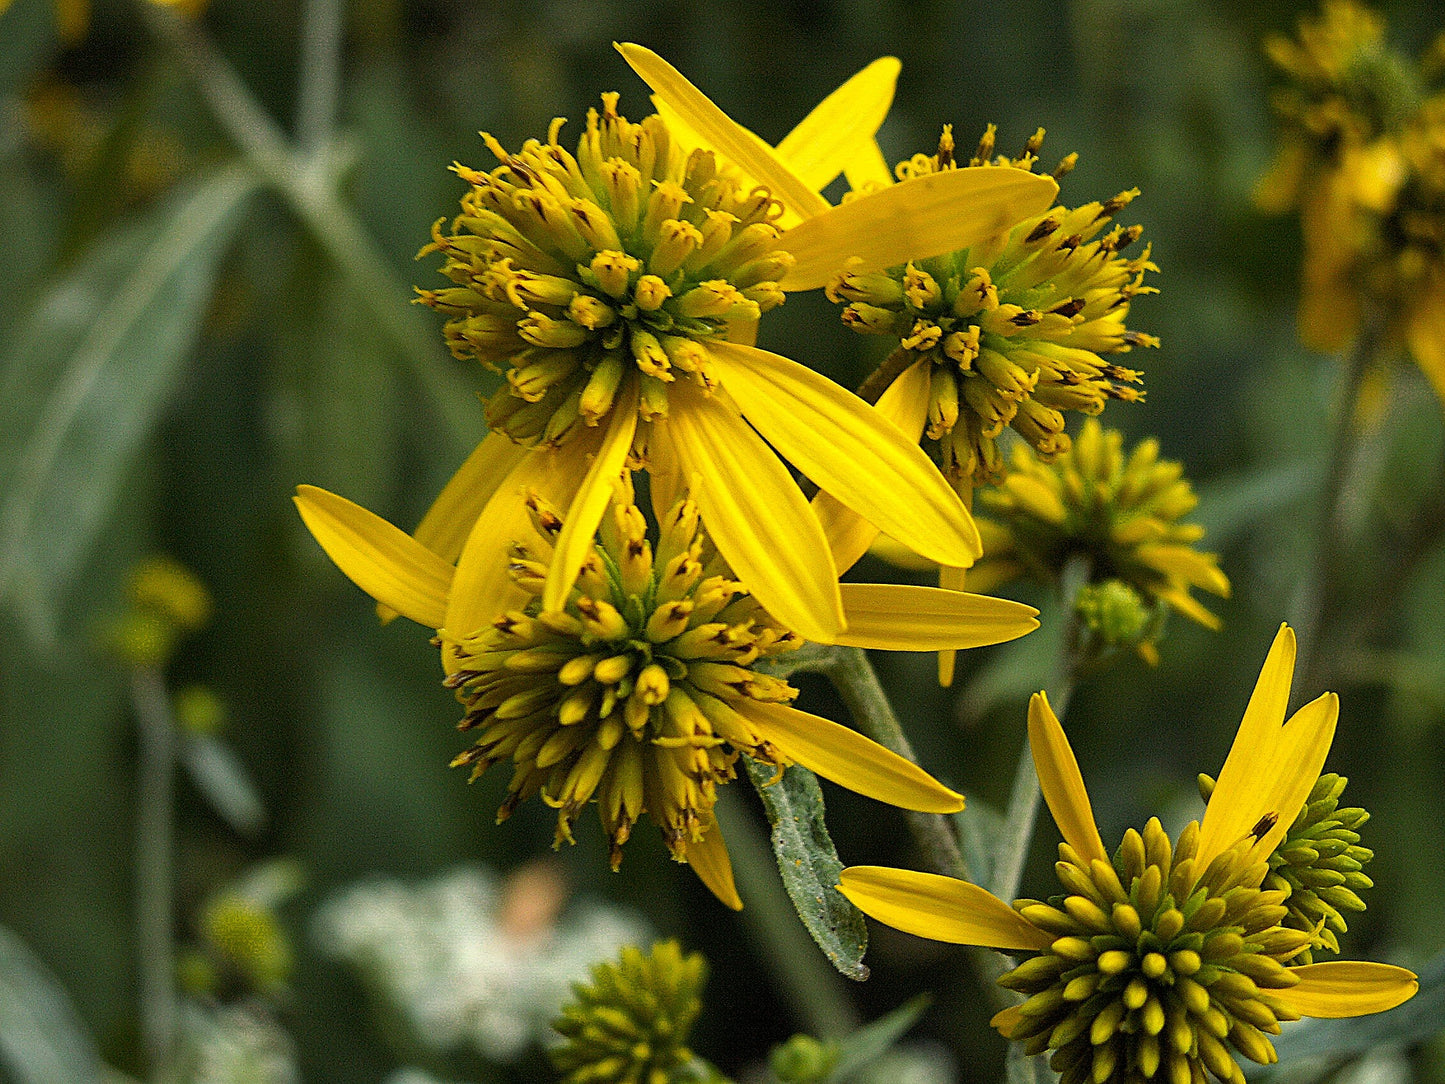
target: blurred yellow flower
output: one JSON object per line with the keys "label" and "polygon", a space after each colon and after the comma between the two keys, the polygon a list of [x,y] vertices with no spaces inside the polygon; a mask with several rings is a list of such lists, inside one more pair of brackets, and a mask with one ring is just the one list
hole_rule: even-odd
{"label": "blurred yellow flower", "polygon": [[1140,832],[1130,829],[1113,857],[1104,849],[1079,769],[1062,728],[1041,692],[1029,704],[1029,740],[1045,800],[1062,835],[1056,871],[1064,892],[1048,902],[1021,899],[1010,906],[973,884],[935,875],[866,865],[843,870],[841,891],[869,916],[921,937],[1033,954],[998,981],[1028,999],[995,1015],[992,1024],[1031,1055],[1053,1050],[1049,1063],[1065,1084],[1109,1084],[1158,1079],[1202,1084],[1208,1072],[1221,1081],[1244,1084],[1237,1055],[1265,1065],[1278,1059],[1269,1037],[1302,1016],[1340,1018],[1386,1011],[1415,995],[1417,976],[1401,967],[1365,962],[1294,963],[1313,941],[1311,933],[1285,927],[1288,891],[1262,888],[1274,852],[1316,784],[1338,720],[1338,698],[1327,692],[1285,720],[1295,657],[1295,635],[1283,626],[1273,644],[1202,822],[1191,822],[1173,844],[1155,818]]}
{"label": "blurred yellow flower", "polygon": [[[64,46],[76,45],[85,37],[91,22],[91,0],[54,0],[54,12],[57,35]],[[188,16],[196,16],[204,11],[208,0],[149,0],[159,6],[173,8]],[[13,0],[0,0],[0,17],[10,6]]]}

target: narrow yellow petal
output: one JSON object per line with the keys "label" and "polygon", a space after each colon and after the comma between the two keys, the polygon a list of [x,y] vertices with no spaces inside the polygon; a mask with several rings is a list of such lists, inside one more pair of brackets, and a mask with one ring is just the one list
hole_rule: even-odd
{"label": "narrow yellow petal", "polygon": [[1284,989],[1271,989],[1268,994],[1303,1016],[1323,1018],[1345,1018],[1386,1011],[1399,1005],[1415,995],[1420,987],[1415,973],[1396,966],[1369,962],[1332,961],[1289,968],[1301,980],[1297,985]]}
{"label": "narrow yellow petal", "polygon": [[840,585],[847,626],[836,642],[842,645],[878,649],[921,651],[973,648],[1017,639],[1038,627],[1036,608],[1000,598],[913,585],[866,584],[845,583]]}
{"label": "narrow yellow petal", "polygon": [[752,429],[716,396],[708,397],[680,380],[671,390],[671,409],[667,422],[653,422],[654,427],[666,425],[684,475],[690,481],[708,534],[736,575],[778,620],[807,639],[831,643],[844,624],[835,571],[822,530],[789,472]]}
{"label": "narrow yellow petal", "polygon": [[339,568],[369,595],[406,617],[433,629],[441,626],[454,573],[451,564],[390,523],[350,501],[317,487],[300,486],[294,500],[308,529]]}
{"label": "narrow yellow petal", "polygon": [[637,426],[637,384],[630,381],[613,406],[602,443],[577,493],[564,515],[563,527],[556,542],[543,593],[543,609],[551,611],[562,610],[581,568],[591,550],[597,529],[611,501],[624,468]]}
{"label": "narrow yellow petal", "polygon": [[794,256],[796,264],[780,284],[787,291],[823,288],[853,256],[862,259],[861,271],[877,270],[962,249],[1046,210],[1053,202],[1058,186],[1051,178],[1009,167],[972,167],[933,173],[871,192],[815,215],[785,231],[779,245]]}
{"label": "narrow yellow petal", "polygon": [[1216,632],[1223,627],[1223,622],[1190,594],[1187,588],[1174,588],[1157,591],[1157,597],[1167,603],[1171,607],[1202,626]]}
{"label": "narrow yellow petal", "polygon": [[1029,705],[1028,728],[1030,745],[1043,796],[1064,839],[1086,862],[1096,859],[1108,862],[1109,856],[1102,843],[1085,786],[1076,760],[1062,727],[1049,704],[1045,692],[1033,694]]}
{"label": "narrow yellow petal", "polygon": [[706,887],[726,906],[736,911],[743,909],[743,904],[735,886],[732,868],[720,827],[714,818],[705,828],[702,843],[689,842],[686,851],[688,863]]}
{"label": "narrow yellow petal", "polygon": [[965,808],[963,797],[939,783],[922,768],[848,727],[785,705],[743,699],[730,705],[787,758],[857,793],[903,808],[932,813],[953,813]]}
{"label": "narrow yellow petal", "polygon": [[766,187],[789,209],[806,219],[827,210],[829,204],[801,179],[792,173],[772,149],[751,131],[736,123],[671,65],[649,49],[632,43],[620,43],[615,46],[627,62],[658,96],[676,111],[685,123],[702,141]]}
{"label": "narrow yellow petal", "polygon": [[881,149],[875,140],[866,145],[858,148],[856,154],[845,166],[844,171],[846,179],[851,190],[857,192],[890,186],[895,180]]}
{"label": "narrow yellow petal", "polygon": [[1139,545],[1135,555],[1145,564],[1165,574],[1225,598],[1230,596],[1230,582],[1218,566],[1214,555],[1203,553],[1188,546],[1157,543]]}
{"label": "narrow yellow petal", "polygon": [[1282,624],[1268,654],[1201,824],[1200,850],[1201,868],[1248,833],[1267,810],[1259,808],[1252,791],[1278,738],[1288,704],[1297,649],[1293,630]]}
{"label": "narrow yellow petal", "polygon": [[1032,925],[1001,900],[970,882],[933,874],[875,866],[853,866],[841,871],[839,891],[865,914],[905,932],[941,941],[1014,951],[1047,949],[1054,938]]}
{"label": "narrow yellow petal", "polygon": [[776,147],[777,154],[800,179],[815,191],[821,191],[858,158],[865,147],[876,147],[875,135],[885,118],[892,102],[901,65],[895,57],[883,57],[868,65],[820,102]]}
{"label": "narrow yellow petal", "polygon": [[1411,353],[1441,400],[1445,403],[1445,294],[1436,283],[1433,288],[1423,289],[1407,326],[1407,342]]}
{"label": "narrow yellow petal", "polygon": [[456,561],[477,519],[504,478],[529,451],[500,432],[492,432],[485,437],[448,482],[413,533],[415,539],[449,562]]}
{"label": "narrow yellow petal", "polygon": [[[955,674],[956,664],[956,651],[951,648],[939,651],[937,663],[938,682],[941,688],[951,688]],[[967,570],[960,568],[943,566],[938,569],[939,588],[945,590],[964,591]]]}
{"label": "narrow yellow petal", "polygon": [[967,566],[982,554],[981,545],[971,515],[916,440],[851,392],[796,362],[765,351],[733,344],[711,343],[709,349],[724,388],[759,433],[818,486],[895,538],[902,538],[921,555],[948,566]]}
{"label": "narrow yellow petal", "polygon": [[[850,509],[827,491],[821,489],[811,503],[827,537],[839,575],[845,573],[868,551],[880,533],[877,527]],[[878,399],[874,410],[895,424],[916,443],[921,436],[927,416],[932,362],[926,359],[912,365],[891,384]]]}
{"label": "narrow yellow petal", "polygon": [[507,570],[510,546],[536,539],[525,504],[526,492],[535,490],[556,508],[569,508],[586,474],[589,453],[597,449],[599,436],[595,430],[584,433],[562,450],[534,449],[505,477],[478,519],[462,551],[447,605],[445,627],[456,636],[470,636],[508,611],[524,604],[528,596],[514,584]]}

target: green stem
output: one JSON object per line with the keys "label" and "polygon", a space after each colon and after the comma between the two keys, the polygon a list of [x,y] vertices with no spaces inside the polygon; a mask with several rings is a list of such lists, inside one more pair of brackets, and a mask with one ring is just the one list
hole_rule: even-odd
{"label": "green stem", "polygon": [[[472,445],[480,436],[481,426],[473,395],[452,370],[441,364],[440,339],[424,316],[401,302],[412,290],[388,272],[385,258],[335,191],[335,177],[297,156],[276,124],[257,104],[242,81],[200,26],[152,3],[141,3],[138,8],[153,33],[168,45],[199,90],[209,108],[252,167],[277,190],[371,312],[383,333],[389,337],[461,449]],[[322,106],[316,105],[316,124],[321,124]]]}
{"label": "green stem", "polygon": [[135,896],[141,1029],[152,1078],[161,1076],[173,1060],[177,1033],[178,1002],[174,984],[175,950],[173,939],[174,905],[173,834],[174,776],[176,753],[176,733],[167,691],[160,670],[148,666],[134,671],[131,690],[138,731],[138,751],[135,862]]}
{"label": "green stem", "polygon": [[1336,415],[1329,451],[1314,536],[1318,547],[1313,561],[1308,564],[1298,597],[1294,626],[1298,645],[1297,680],[1293,697],[1298,698],[1322,685],[1325,666],[1321,643],[1325,628],[1332,623],[1342,583],[1342,567],[1346,546],[1346,525],[1344,513],[1350,494],[1349,475],[1359,440],[1354,409],[1361,383],[1383,342],[1383,322],[1378,313],[1367,313],[1355,342],[1345,360],[1335,407]]}
{"label": "green stem", "polygon": [[[836,688],[858,729],[884,747],[916,764],[918,760],[863,648],[832,648],[823,659],[809,667],[827,678]],[[929,866],[936,872],[965,880],[969,879],[969,870],[950,822],[944,815],[907,811],[907,823]]]}
{"label": "green stem", "polygon": [[781,879],[771,847],[759,826],[727,788],[713,808],[727,845],[739,891],[747,906],[740,914],[777,986],[806,1031],[821,1040],[849,1035],[861,1023],[838,973],[831,967],[798,920]]}
{"label": "green stem", "polygon": [[341,72],[340,58],[343,30],[343,12],[341,0],[307,0],[304,6],[300,62],[301,79],[299,88],[296,124],[296,142],[302,154],[313,156],[330,144],[334,134],[340,90]]}

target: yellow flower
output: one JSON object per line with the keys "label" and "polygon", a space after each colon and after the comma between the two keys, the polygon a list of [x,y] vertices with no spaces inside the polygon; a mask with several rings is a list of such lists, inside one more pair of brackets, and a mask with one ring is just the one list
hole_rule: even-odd
{"label": "yellow flower", "polygon": [[[779,455],[858,514],[905,538],[945,566],[968,566],[980,550],[969,514],[922,452],[861,400],[798,363],[751,346],[758,316],[792,290],[817,288],[850,257],[878,266],[967,243],[1048,204],[1055,184],[1019,170],[965,171],[832,208],[771,149],[729,119],[659,57],[637,46],[620,47],[682,119],[675,123],[655,115],[636,125],[617,114],[613,94],[589,118],[575,157],[558,143],[559,126],[514,154],[488,140],[503,164],[489,173],[458,169],[473,186],[449,232],[433,231],[454,287],[421,295],[448,315],[448,337],[455,351],[507,370],[508,385],[488,406],[494,430],[459,471],[417,530],[417,538],[459,569],[448,626],[475,629],[496,615],[496,596],[487,592],[525,515],[517,494],[534,488],[565,513],[566,526],[543,600],[553,610],[566,598],[608,503],[612,480],[626,465],[645,468],[667,499],[690,488],[715,545],[768,609],[801,635],[827,641],[843,627],[837,576],[821,526]],[[842,168],[818,131],[852,145],[859,82],[856,78],[800,125],[829,180]],[[876,76],[864,72],[866,97],[879,98]]]}
{"label": "yellow flower", "polygon": [[[1090,583],[1118,580],[1148,601],[1179,612],[1209,629],[1218,629],[1221,622],[1189,593],[1196,587],[1227,598],[1231,588],[1214,555],[1194,548],[1205,531],[1199,525],[1182,522],[1198,501],[1178,462],[1160,459],[1158,440],[1146,438],[1125,455],[1122,434],[1089,418],[1070,450],[1045,463],[1024,447],[1016,447],[1010,472],[999,488],[981,491],[979,500],[988,520],[980,519],[985,555],[966,575],[971,589],[987,592],[1019,575],[1030,575],[1049,583],[1057,582],[1070,558],[1080,554],[1089,561]],[[1152,642],[1139,644],[1151,656]]]}
{"label": "yellow flower", "polygon": [[[843,269],[828,286],[829,299],[844,305],[843,322],[860,333],[885,336],[899,345],[863,388],[865,397],[899,379],[918,384],[919,392],[903,397],[912,412],[891,415],[905,432],[926,436],[949,480],[966,498],[976,483],[996,482],[1004,472],[996,439],[1010,426],[1046,458],[1068,449],[1063,410],[1101,413],[1108,398],[1138,401],[1140,374],[1105,358],[1141,346],[1156,346],[1158,340],[1125,327],[1132,298],[1155,290],[1142,284],[1146,271],[1157,270],[1146,249],[1131,259],[1119,254],[1141,238],[1142,227],[1109,227],[1114,217],[1138,195],[1134,189],[1072,210],[1060,207],[1024,219],[972,245],[877,272],[860,266]],[[945,127],[936,156],[917,155],[897,168],[903,183],[958,171],[951,130]],[[1033,168],[1044,133],[1037,131],[1018,158],[994,157],[994,129],[989,127],[969,164],[975,168]],[[1054,173],[1058,177],[1072,169],[1073,154]]]}
{"label": "yellow flower", "polygon": [[1337,696],[1327,692],[1285,720],[1295,656],[1294,632],[1282,626],[1269,654],[1202,822],[1192,822],[1172,845],[1155,818],[1142,833],[1130,829],[1112,860],[1102,844],[1078,765],[1045,696],[1037,693],[1029,706],[1029,738],[1043,794],[1062,836],[1056,870],[1065,891],[1048,902],[1021,899],[1011,907],[977,886],[946,877],[879,867],[845,868],[840,890],[864,912],[899,929],[934,939],[1034,954],[999,981],[1028,999],[995,1015],[993,1025],[1031,1054],[1053,1049],[1050,1063],[1065,1084],[1158,1079],[1203,1082],[1206,1069],[1221,1081],[1243,1082],[1236,1054],[1266,1065],[1277,1059],[1268,1037],[1301,1016],[1347,1017],[1385,1011],[1418,991],[1416,976],[1403,968],[1367,962],[1290,963],[1311,945],[1311,933],[1285,927],[1287,891],[1261,889],[1273,854],[1315,786],[1339,716]]}
{"label": "yellow flower", "polygon": [[[57,35],[63,45],[70,46],[78,44],[85,36],[89,28],[91,19],[91,0],[53,0]],[[150,0],[160,6],[172,7],[189,16],[197,16],[204,10],[207,0]],[[4,13],[13,0],[0,0],[0,17]]]}
{"label": "yellow flower", "polygon": [[[800,639],[737,578],[699,526],[701,503],[684,496],[661,506],[652,540],[624,478],[609,480],[610,513],[587,543],[577,579],[558,608],[546,604],[545,591],[568,534],[566,519],[536,490],[518,502],[528,529],[506,539],[487,591],[493,610],[467,626],[451,625],[464,575],[427,547],[359,506],[317,488],[302,487],[296,500],[306,525],[339,567],[380,603],[437,631],[448,682],[468,710],[461,728],[478,733],[476,745],[455,760],[479,773],[502,759],[513,762],[513,778],[499,820],[534,793],[558,810],[556,843],[572,840],[572,824],[588,802],[596,800],[615,868],[634,824],[645,812],[658,824],[676,860],[688,862],[721,901],[739,907],[727,854],[712,812],[717,787],[731,780],[739,751],[780,768],[794,762],[860,793],[907,808],[935,812],[957,811],[963,800],[909,762],[848,728],[788,706],[797,691],[755,665],[799,645]],[[838,588],[848,627],[835,642],[858,647],[915,650],[959,649],[1012,639],[1037,627],[1032,608],[998,599],[921,587],[845,584]]]}

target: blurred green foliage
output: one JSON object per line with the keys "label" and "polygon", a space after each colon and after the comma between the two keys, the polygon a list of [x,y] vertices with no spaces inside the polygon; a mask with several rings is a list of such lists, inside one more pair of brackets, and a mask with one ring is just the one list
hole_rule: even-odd
{"label": "blurred green foliage", "polygon": [[[366,876],[424,877],[469,860],[509,869],[550,845],[549,811],[527,807],[498,829],[499,776],[471,786],[444,765],[462,746],[426,633],[402,621],[385,627],[304,532],[288,498],[298,482],[323,485],[410,527],[484,429],[473,395],[494,385],[448,356],[432,316],[409,308],[410,283],[437,284],[434,267],[410,259],[462,191],[447,163],[489,164],[478,127],[513,146],[618,88],[626,112],[642,115],[646,95],[609,43],[635,39],[661,52],[743,123],[775,142],[829,90],[879,54],[903,59],[897,104],[879,137],[891,159],[933,149],[941,123],[953,123],[962,145],[993,121],[1005,151],[1046,126],[1045,159],[1081,152],[1061,198],[1071,205],[1141,187],[1129,214],[1153,244],[1162,294],[1137,302],[1130,324],[1165,341],[1143,357],[1147,403],[1111,405],[1105,421],[1183,461],[1202,498],[1197,514],[1235,587],[1219,635],[1174,620],[1154,670],[1130,657],[1079,688],[1067,721],[1106,839],[1161,808],[1192,816],[1195,772],[1218,770],[1275,626],[1295,616],[1309,563],[1338,364],[1298,347],[1292,326],[1299,248],[1294,222],[1260,217],[1247,197],[1271,150],[1262,34],[1292,28],[1299,3],[1228,0],[685,2],[574,0],[355,0],[343,8],[334,117],[327,108],[325,2],[215,0],[200,26],[283,136],[289,160],[266,160],[266,125],[226,126],[194,78],[199,46],[166,42],[167,14],[132,0],[98,0],[86,38],[61,49],[49,0],[16,0],[0,17],[0,904],[0,918],[68,994],[107,1063],[140,1074],[131,878],[135,745],[126,676],[96,635],[139,557],[163,551],[197,572],[216,600],[210,628],[182,646],[169,672],[173,686],[202,681],[226,706],[225,743],[266,813],[238,827],[191,781],[180,787],[177,940],[199,943],[206,901],[258,860],[286,855],[306,871],[306,889],[279,910],[296,950],[289,997],[276,1008],[308,1081],[380,1082],[398,1063],[384,1025],[366,1012],[357,980],[317,947],[307,919],[322,899]],[[1424,966],[1445,937],[1445,458],[1441,407],[1411,366],[1391,371],[1383,423],[1364,434],[1349,496],[1351,578],[1336,585],[1328,656],[1301,694],[1338,688],[1344,709],[1329,767],[1349,776],[1351,800],[1369,809],[1376,890],[1345,942],[1348,955]],[[634,841],[620,875],[608,874],[597,830],[559,855],[571,889],[639,909],[658,930],[708,954],[712,976],[693,1048],[733,1075],[802,1026],[769,976],[767,950],[649,838]],[[1002,806],[1022,739],[1026,697],[1050,676],[1059,610],[1032,596],[1046,628],[1017,644],[964,656],[955,692],[934,687],[931,657],[880,657],[879,668],[924,763],[978,806]],[[875,927],[868,983],[843,990],[861,1020],[875,1019],[924,988],[935,996],[920,1030],[953,1050],[964,1081],[999,1080],[1005,1051],[963,954]],[[764,323],[762,342],[855,386],[874,360],[820,296],[795,296]],[[845,862],[911,862],[901,814],[828,787],[829,826]],[[1442,27],[1434,4],[1383,4],[1396,43],[1414,54]],[[463,1057],[436,1072],[487,1081],[548,1079],[540,1057],[507,1067]],[[1416,1079],[1445,1081],[1445,1043],[1408,1045]],[[827,688],[803,679],[805,707],[844,717]],[[1040,832],[1025,890],[1053,858],[1051,825]]]}

